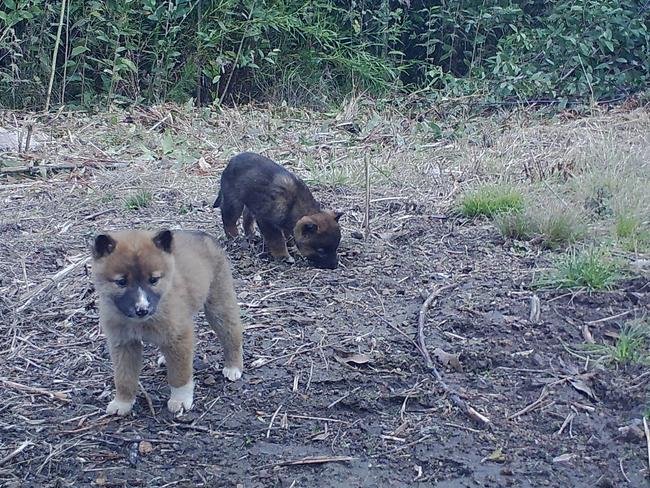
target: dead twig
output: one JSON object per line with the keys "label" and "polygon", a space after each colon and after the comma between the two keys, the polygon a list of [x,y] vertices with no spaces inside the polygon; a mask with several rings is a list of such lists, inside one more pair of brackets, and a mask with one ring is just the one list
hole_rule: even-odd
{"label": "dead twig", "polygon": [[139,380],[138,384],[141,391],[146,401],[151,414],[155,419],[156,415],[155,410],[153,406],[152,400],[150,396],[140,381]]}
{"label": "dead twig", "polygon": [[327,406],[327,410],[333,407],[343,400],[360,390],[361,387],[356,387],[351,391],[334,401]]}
{"label": "dead twig", "polygon": [[606,317],[596,320],[586,322],[586,324],[591,325],[593,325],[613,320],[617,319],[630,314],[633,310],[629,310],[610,316]]}
{"label": "dead twig", "polygon": [[566,427],[570,425],[574,418],[575,418],[576,414],[575,412],[570,412],[565,419],[562,425],[556,434],[558,436],[562,434]]}
{"label": "dead twig", "polygon": [[595,344],[595,341],[590,331],[589,327],[586,322],[582,327],[582,332],[583,338],[587,344]]}
{"label": "dead twig", "polygon": [[103,164],[99,165],[82,163],[64,163],[60,164],[48,163],[40,165],[8,166],[0,168],[0,174],[28,173],[33,174],[39,173],[44,170],[57,171],[71,170],[89,167],[100,167],[103,169],[119,169],[128,167],[130,163],[122,162],[114,162],[116,163]]}
{"label": "dead twig", "polygon": [[648,446],[648,471],[650,471],[650,428],[648,428],[648,419],[647,419],[644,414],[643,419],[643,429],[645,432],[645,439],[646,443]]}
{"label": "dead twig", "polygon": [[332,462],[344,462],[351,461],[356,459],[355,457],[347,456],[313,456],[291,461],[285,461],[268,466],[271,467],[288,466],[301,465],[320,464]]}
{"label": "dead twig", "polygon": [[527,406],[519,411],[507,417],[508,421],[518,417],[523,415],[539,407],[544,401],[547,398],[548,394],[546,387],[544,387],[540,395],[537,400]]}
{"label": "dead twig", "polygon": [[4,465],[21,453],[25,449],[33,444],[30,440],[25,440],[24,442],[13,451],[0,460],[0,466]]}
{"label": "dead twig", "polygon": [[273,414],[270,420],[268,428],[266,434],[266,439],[270,438],[271,431],[275,420],[279,412],[283,406],[283,404],[280,404]]}
{"label": "dead twig", "polygon": [[627,482],[627,483],[631,483],[631,482],[624,469],[623,464],[623,460],[621,457],[619,460],[619,464],[620,470],[624,478]]}
{"label": "dead twig", "polygon": [[424,337],[424,328],[426,320],[426,317],[428,310],[432,304],[441,294],[445,290],[450,289],[456,286],[455,284],[451,284],[435,289],[427,298],[420,309],[418,323],[417,338],[420,350],[425,360],[425,366],[429,369],[435,369],[434,363],[427,349]]}
{"label": "dead twig", "polygon": [[[44,112],[48,112],[51,98],[57,63],[57,59],[61,37],[64,18],[67,2],[66,0],[62,0],[56,38],[55,39],[55,43],[52,54],[52,58],[50,75]],[[65,103],[62,99],[61,104]]]}
{"label": "dead twig", "polygon": [[370,224],[369,220],[370,216],[370,174],[368,156],[366,155],[364,159],[365,192],[364,220],[364,239],[367,240],[369,236],[370,230]]}
{"label": "dead twig", "polygon": [[117,208],[111,208],[96,212],[85,217],[84,216],[84,220],[93,220],[98,217],[103,215],[117,211]]}
{"label": "dead twig", "polygon": [[541,313],[540,300],[537,295],[533,295],[530,299],[530,308],[529,321],[534,324],[538,324],[540,321]]}
{"label": "dead twig", "polygon": [[27,392],[33,394],[44,395],[68,403],[71,401],[68,397],[65,392],[55,392],[47,390],[41,388],[24,385],[8,380],[4,378],[0,378],[0,382],[6,386],[10,388]]}
{"label": "dead twig", "polygon": [[90,256],[85,258],[80,259],[64,268],[49,278],[49,280],[41,285],[28,296],[23,304],[16,309],[16,313],[22,312],[25,308],[29,306],[33,300],[43,293],[48,291],[65,277],[77,268],[86,263],[90,260]]}
{"label": "dead twig", "polygon": [[443,390],[457,407],[472,419],[484,425],[490,425],[490,419],[477,411],[460,398],[459,394],[452,388],[445,383],[440,373],[436,367],[427,349],[424,336],[424,328],[426,321],[427,312],[436,299],[446,290],[456,287],[456,283],[436,288],[426,299],[421,308],[419,313],[417,337],[420,350],[424,358],[426,367],[431,370]]}

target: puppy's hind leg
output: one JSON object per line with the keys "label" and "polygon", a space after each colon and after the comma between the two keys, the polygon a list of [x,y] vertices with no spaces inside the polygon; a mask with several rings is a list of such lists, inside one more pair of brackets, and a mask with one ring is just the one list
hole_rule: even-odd
{"label": "puppy's hind leg", "polygon": [[229,267],[225,264],[220,267],[210,288],[209,295],[204,308],[206,317],[211,327],[217,335],[224,351],[224,361],[223,374],[228,380],[235,381],[241,377],[243,369],[243,328],[241,323],[239,307],[237,303]]}
{"label": "puppy's hind leg", "polygon": [[106,409],[106,413],[110,415],[115,414],[122,416],[128,414],[131,410],[135,401],[139,375],[142,368],[142,344],[139,340],[122,344],[111,344],[109,341],[109,348],[114,370],[114,379],[116,390],[115,398],[109,403]]}

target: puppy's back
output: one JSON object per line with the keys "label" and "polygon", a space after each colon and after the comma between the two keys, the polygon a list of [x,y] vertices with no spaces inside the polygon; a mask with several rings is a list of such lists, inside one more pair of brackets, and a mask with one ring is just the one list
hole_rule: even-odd
{"label": "puppy's back", "polygon": [[173,253],[175,262],[175,285],[180,288],[180,292],[189,296],[200,302],[207,293],[212,282],[216,279],[222,279],[224,274],[230,274],[230,268],[224,252],[215,239],[210,235],[200,231],[174,231]]}
{"label": "puppy's back", "polygon": [[249,152],[245,152],[232,157],[223,172],[223,177],[230,180],[255,180],[259,182],[271,182],[279,175],[292,175],[288,171],[278,164],[266,157],[256,153]]}

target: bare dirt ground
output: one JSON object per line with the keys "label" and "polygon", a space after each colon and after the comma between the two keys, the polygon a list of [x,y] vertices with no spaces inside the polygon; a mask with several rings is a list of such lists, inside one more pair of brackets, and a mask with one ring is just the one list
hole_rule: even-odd
{"label": "bare dirt ground", "polygon": [[[436,218],[446,212],[461,183],[487,170],[475,164],[487,154],[472,152],[474,159],[457,158],[468,151],[453,143],[413,143],[408,127],[394,130],[384,120],[356,137],[334,128],[341,120],[294,120],[286,114],[276,119],[233,113],[211,118],[199,129],[197,120],[162,111],[139,118],[125,113],[102,119],[61,116],[61,129],[49,120],[52,143],[32,158],[56,165],[72,161],[78,168],[34,177],[13,176],[0,182],[0,334],[0,485],[9,487],[118,486],[368,487],[372,486],[507,487],[646,487],[649,475],[646,446],[639,421],[646,407],[650,371],[640,366],[601,366],[576,353],[586,325],[596,341],[605,341],[628,318],[645,316],[650,309],[648,280],[629,278],[612,291],[593,293],[531,290],[533,275],[546,264],[547,255],[505,242],[490,224]],[[103,413],[112,391],[110,360],[98,327],[95,297],[86,260],[90,239],[100,229],[138,226],[201,229],[223,238],[219,212],[210,207],[227,154],[246,149],[264,150],[312,182],[316,198],[344,212],[340,269],[315,271],[300,260],[293,266],[268,261],[257,247],[247,249],[235,241],[225,245],[231,260],[246,330],[244,378],[228,384],[220,374],[221,348],[201,316],[198,320],[195,408],[178,418],[166,412],[167,386],[154,349],[147,349],[141,391],[132,415],[121,420]],[[459,411],[425,365],[415,342],[419,311],[430,292],[447,287],[427,312],[425,334],[429,352],[439,348],[460,358],[460,369],[437,363],[446,383],[491,423],[483,426]],[[370,236],[363,238],[364,200],[362,162],[370,154],[373,171]],[[564,135],[603,127],[597,119],[564,122],[550,127],[548,133]],[[153,199],[144,209],[128,210],[124,200],[145,188]],[[535,292],[541,300],[541,321],[529,322],[529,302]],[[611,117],[621,124],[648,117],[638,113]],[[200,158],[177,166],[174,161],[196,152]],[[533,157],[541,144],[516,149]],[[110,170],[96,167],[126,161],[131,165]],[[494,151],[511,144],[507,130]],[[171,131],[174,143],[165,142],[161,127]],[[550,166],[555,153],[544,141]],[[147,138],[159,137],[161,150]],[[527,131],[544,131],[542,123]]]}

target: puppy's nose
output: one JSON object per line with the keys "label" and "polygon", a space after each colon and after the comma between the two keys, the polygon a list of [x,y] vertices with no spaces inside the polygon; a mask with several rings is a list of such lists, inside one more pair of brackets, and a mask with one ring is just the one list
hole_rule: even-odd
{"label": "puppy's nose", "polygon": [[149,309],[144,307],[140,308],[141,307],[137,307],[135,310],[136,315],[139,317],[144,317],[149,313]]}

